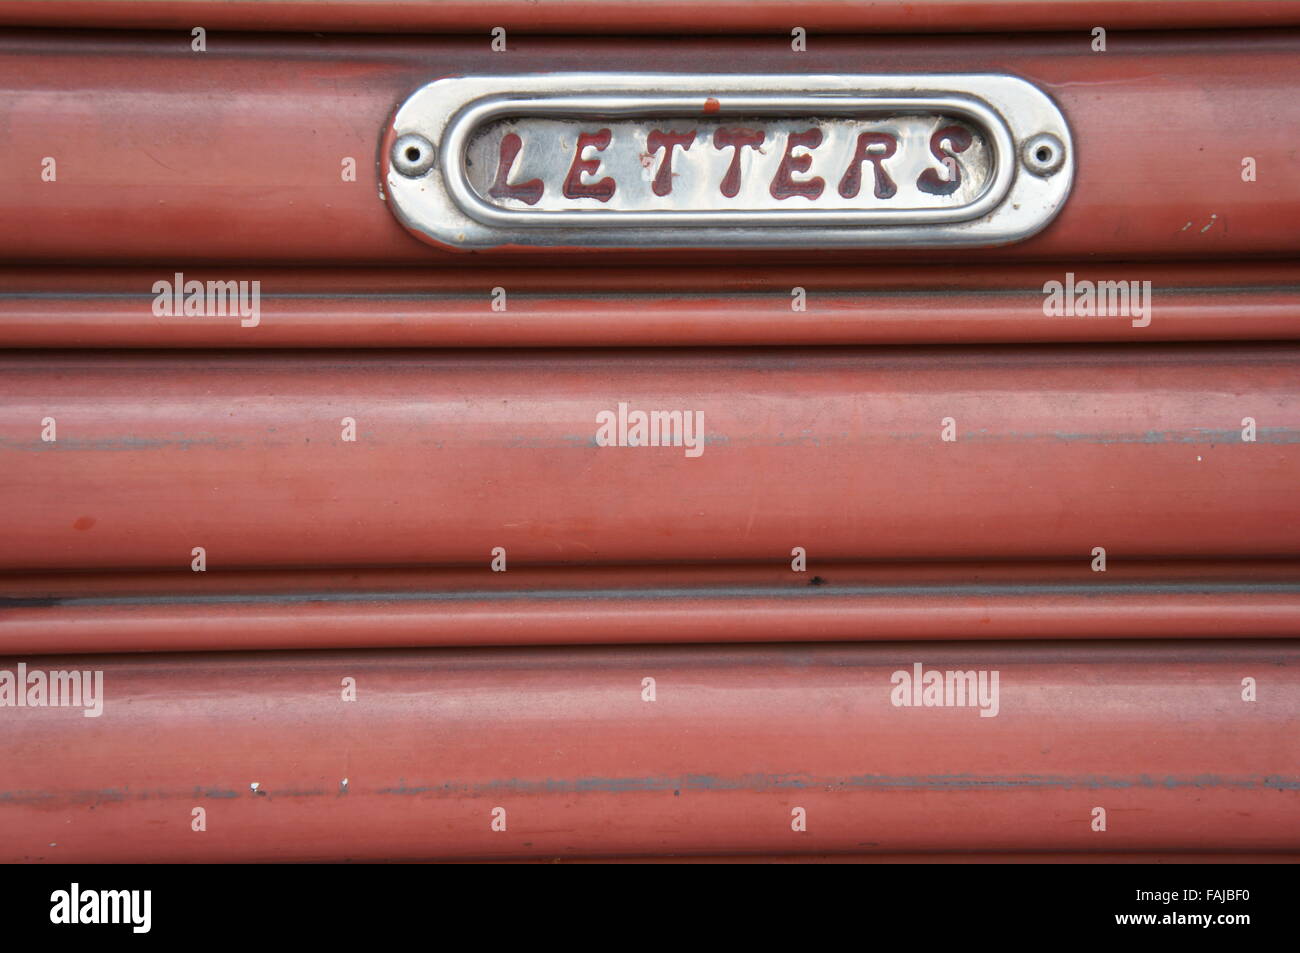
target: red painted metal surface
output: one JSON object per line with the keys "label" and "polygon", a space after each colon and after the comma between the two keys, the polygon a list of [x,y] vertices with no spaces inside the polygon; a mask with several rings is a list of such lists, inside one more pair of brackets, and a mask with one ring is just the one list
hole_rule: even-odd
{"label": "red painted metal surface", "polygon": [[814,864],[818,863],[839,864],[1100,864],[1104,865],[1121,864],[1300,864],[1300,854],[1284,853],[1169,852],[1165,853],[981,853],[932,853],[865,855],[857,854],[787,855],[733,855],[717,857],[673,856],[662,857],[646,856],[619,858],[580,858],[558,857],[502,861],[506,863],[649,864]]}
{"label": "red painted metal surface", "polygon": [[1173,28],[1300,24],[1300,4],[1289,0],[948,0],[714,0],[703,17],[698,5],[679,0],[333,0],[318,3],[297,0],[8,0],[0,4],[0,24],[70,27],[189,28],[198,25],[211,29],[385,31],[401,34],[413,31],[485,32],[497,26],[520,32],[616,33],[627,32],[739,33],[771,29],[787,35],[796,24],[812,30],[937,32],[1069,29]]}
{"label": "red painted metal surface", "polygon": [[[1097,546],[1114,558],[1300,556],[1295,475],[1300,461],[1300,348],[1278,345],[665,352],[406,353],[176,356],[125,353],[0,357],[0,468],[13,506],[0,542],[0,568],[187,569],[195,546],[205,548],[208,569],[304,566],[488,565],[497,546],[516,564],[741,560],[786,563],[797,545],[816,560],[939,558],[1075,558],[1086,564]],[[699,427],[690,446],[628,446],[618,426],[599,424],[622,403],[631,411],[680,410]],[[342,441],[344,417],[356,422],[357,441]],[[1255,421],[1257,442],[1242,442],[1245,418]],[[598,431],[623,445],[597,446]],[[941,440],[950,419],[956,441]]]}
{"label": "red painted metal surface", "polygon": [[[461,73],[647,69],[690,72],[718,62],[737,72],[1009,72],[1033,81],[1057,99],[1071,125],[1079,154],[1074,190],[1060,216],[1040,235],[1006,248],[953,251],[943,256],[964,261],[1283,257],[1300,252],[1300,165],[1292,132],[1300,123],[1300,32],[1278,30],[1230,34],[1112,34],[1105,54],[1092,52],[1088,36],[835,38],[794,54],[784,40],[521,40],[510,55],[492,54],[482,40],[232,35],[197,55],[187,35],[13,33],[0,38],[0,78],[10,92],[0,104],[0,165],[30,173],[0,180],[0,257],[12,262],[166,264],[160,278],[175,266],[217,261],[240,264],[245,271],[226,277],[252,280],[270,263],[463,264],[509,258],[440,251],[407,235],[381,199],[375,152],[392,109],[412,90],[438,76]],[[799,264],[900,259],[934,261],[935,251],[738,253],[725,248],[708,252],[535,252],[521,260],[576,269],[583,263]],[[1241,181],[1244,157],[1257,160],[1258,181]],[[57,159],[57,182],[40,180],[46,157]],[[340,169],[347,158],[356,160],[357,181],[345,181]]]}
{"label": "red painted metal surface", "polygon": [[1288,638],[1300,631],[1300,564],[1289,562],[1187,563],[1109,565],[1106,573],[1093,573],[1086,563],[857,565],[838,564],[797,573],[786,567],[593,567],[553,569],[334,572],[0,575],[0,654],[555,644],[979,639]]}
{"label": "red painted metal surface", "polygon": [[[29,670],[103,670],[104,709],[98,718],[70,708],[10,708],[0,742],[5,784],[0,802],[0,860],[43,861],[394,859],[662,854],[1231,850],[1297,852],[1300,844],[1300,654],[1293,642],[966,644],[387,652],[29,658]],[[908,707],[891,704],[894,675],[921,661],[926,669],[999,672],[997,715],[983,718],[975,707]],[[1258,701],[1242,701],[1244,678],[1257,679]],[[356,702],[341,701],[342,679],[355,678]],[[205,808],[206,831],[192,830],[195,807]],[[643,701],[645,678],[655,678],[655,702]],[[494,808],[503,809],[506,830],[493,830]],[[1105,809],[1105,831],[1094,830],[1095,808]],[[794,830],[795,808],[803,808],[807,830]]]}
{"label": "red painted metal surface", "polygon": [[[1300,353],[1300,99],[1300,2],[726,1],[702,8],[676,0],[370,2],[0,2],[0,153],[0,398],[0,861],[295,861],[1208,863],[1300,861]],[[1037,237],[1002,249],[446,253],[406,235],[382,200],[377,151],[394,106],[440,75],[587,70],[758,73],[1009,72],[1038,84],[1060,104],[1077,144],[1076,186],[1060,217]],[[154,316],[152,284],[180,272],[200,280],[260,282],[259,320]],[[1046,316],[1043,283],[1077,278],[1152,282],[1152,321]],[[699,448],[597,446],[597,414],[619,407],[703,414]],[[4,679],[22,670],[103,672],[102,712],[6,704]],[[954,705],[897,705],[896,674],[929,671],[997,673],[997,695]],[[488,29],[507,28],[509,53],[490,53]],[[808,53],[790,51],[791,27],[810,30]],[[936,34],[831,37],[828,30]],[[1092,51],[1092,26],[1108,29],[1106,53]],[[209,29],[204,53],[191,50],[192,27]],[[807,311],[790,310],[793,287],[807,289]]]}
{"label": "red painted metal surface", "polygon": [[[1234,265],[1147,263],[1075,266],[831,268],[739,270],[696,269],[600,271],[589,276],[562,269],[434,271],[275,269],[261,271],[257,326],[245,327],[237,315],[200,317],[153,314],[158,269],[32,269],[0,271],[0,347],[478,347],[960,343],[1300,339],[1300,266],[1284,262]],[[1140,278],[1152,282],[1149,316],[1068,317],[1044,314],[1045,284],[1064,281],[1067,270],[1078,283]],[[223,281],[227,276],[218,269],[184,271],[185,281]],[[493,310],[491,288],[506,288],[506,311]],[[806,311],[792,311],[791,289],[804,288]]]}

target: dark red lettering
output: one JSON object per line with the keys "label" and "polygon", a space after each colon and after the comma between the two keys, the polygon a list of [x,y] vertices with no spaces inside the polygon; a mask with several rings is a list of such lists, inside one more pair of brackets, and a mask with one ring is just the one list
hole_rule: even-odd
{"label": "dark red lettering", "polygon": [[[932,168],[924,170],[917,180],[917,187],[923,192],[935,195],[949,195],[956,191],[961,181],[960,167],[953,154],[964,152],[972,143],[972,137],[969,131],[961,126],[952,125],[939,128],[930,138],[930,151],[948,169],[949,177],[947,181],[941,179],[937,171]],[[952,152],[945,151],[943,147],[944,140],[948,141]]]}
{"label": "dark red lettering", "polygon": [[612,177],[606,177],[595,183],[587,184],[582,181],[582,174],[595,174],[600,166],[600,159],[584,159],[583,154],[586,148],[591,147],[601,152],[609,146],[612,137],[609,129],[603,129],[595,133],[581,133],[578,137],[574,158],[562,190],[564,196],[571,199],[591,197],[606,203],[614,194],[617,185]]}
{"label": "dark red lettering", "polygon": [[495,198],[516,198],[530,205],[536,204],[542,196],[545,187],[540,179],[535,179],[514,185],[509,184],[508,179],[522,145],[522,139],[515,133],[510,133],[502,138],[499,153],[499,162],[495,181],[488,194]]}
{"label": "dark red lettering", "polygon": [[839,194],[845,198],[854,198],[860,193],[863,162],[872,162],[874,174],[874,194],[876,198],[886,199],[895,196],[897,187],[883,166],[883,161],[896,153],[897,141],[893,135],[881,132],[864,132],[859,135],[854,156],[838,187]]}
{"label": "dark red lettering", "polygon": [[650,133],[647,140],[648,148],[652,154],[662,149],[664,153],[652,185],[653,193],[661,197],[672,192],[672,155],[674,147],[681,147],[684,151],[688,150],[695,139],[696,131],[687,133],[663,132],[657,130]]}
{"label": "dark red lettering", "polygon": [[733,146],[734,150],[729,167],[720,184],[720,192],[727,197],[734,197],[739,193],[741,175],[740,168],[741,151],[743,147],[758,148],[764,141],[765,135],[762,131],[746,129],[735,129],[729,130],[719,128],[714,135],[714,146],[719,150]]}
{"label": "dark red lettering", "polygon": [[792,150],[797,147],[803,147],[810,150],[819,146],[824,138],[820,129],[814,128],[801,133],[790,133],[782,160],[770,185],[770,191],[773,197],[781,200],[798,195],[813,200],[823,193],[825,182],[819,175],[801,183],[793,180],[793,173],[797,172],[802,173],[807,172],[812,163],[812,155],[806,154],[796,157],[792,155]]}

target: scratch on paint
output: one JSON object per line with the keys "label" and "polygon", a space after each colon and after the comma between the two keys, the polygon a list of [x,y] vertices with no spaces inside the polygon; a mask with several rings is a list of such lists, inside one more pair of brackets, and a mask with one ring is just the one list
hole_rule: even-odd
{"label": "scratch on paint", "polygon": [[[1205,226],[1200,229],[1200,234],[1205,234],[1213,225],[1217,219],[1217,213],[1212,213],[1209,221]],[[1194,225],[1193,221],[1189,220],[1180,230],[1180,232],[1185,232]]]}
{"label": "scratch on paint", "polygon": [[[401,778],[396,786],[376,788],[373,794],[479,797],[505,794],[550,795],[709,792],[731,791],[770,792],[813,790],[848,792],[898,792],[907,791],[950,792],[1040,790],[1130,790],[1227,789],[1288,792],[1300,792],[1300,778],[1275,774],[1234,778],[1211,774],[1153,777],[1144,773],[1135,777],[1036,775],[939,775],[893,776],[867,774],[842,777],[818,777],[795,774],[751,774],[728,777],[706,774],[689,774],[681,776],[613,777],[596,776],[567,779],[502,779],[484,782],[451,781],[410,786]],[[71,792],[0,791],[0,806],[24,804],[48,807],[66,804],[95,804],[109,802],[237,797],[236,791],[200,786],[176,792],[142,791],[133,794],[124,789]],[[316,797],[327,793],[319,789],[286,790],[276,796],[284,798]],[[348,793],[358,793],[351,784]]]}
{"label": "scratch on paint", "polygon": [[36,440],[13,440],[0,438],[0,450],[55,451],[70,452],[91,451],[95,452],[114,451],[136,451],[170,449],[188,450],[197,446],[219,449],[231,449],[244,446],[242,442],[225,440],[214,437],[187,437],[178,435],[170,438],[146,438],[129,436],[96,438],[61,438],[56,442],[47,442]]}
{"label": "scratch on paint", "polygon": [[[1196,428],[1188,431],[1158,430],[1131,433],[1115,432],[1092,433],[1063,431],[1051,432],[1027,432],[1009,431],[1002,433],[993,433],[983,429],[970,431],[961,438],[965,442],[1021,441],[1032,440],[1058,440],[1072,442],[1091,442],[1101,444],[1126,444],[1130,443],[1151,444],[1171,443],[1192,444],[1227,444],[1242,443],[1239,429],[1220,429]],[[1278,426],[1258,429],[1256,442],[1272,444],[1300,444],[1300,430]],[[894,434],[892,439],[914,441],[931,439],[933,434],[915,432]]]}

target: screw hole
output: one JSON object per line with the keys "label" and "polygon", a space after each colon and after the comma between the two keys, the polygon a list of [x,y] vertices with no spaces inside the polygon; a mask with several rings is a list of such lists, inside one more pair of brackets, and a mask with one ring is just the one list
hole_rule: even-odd
{"label": "screw hole", "polygon": [[1045,177],[1055,174],[1063,165],[1066,154],[1065,145],[1056,136],[1049,133],[1041,133],[1032,137],[1024,144],[1021,159],[1027,171],[1036,176]]}
{"label": "screw hole", "polygon": [[435,144],[419,134],[406,134],[399,137],[392,147],[391,160],[395,171],[400,174],[409,178],[418,178],[428,173],[434,164],[438,150]]}

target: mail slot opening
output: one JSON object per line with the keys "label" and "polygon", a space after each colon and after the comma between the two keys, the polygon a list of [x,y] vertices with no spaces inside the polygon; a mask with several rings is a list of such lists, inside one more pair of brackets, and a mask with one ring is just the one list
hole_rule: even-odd
{"label": "mail slot opening", "polygon": [[[1070,191],[1074,156],[1067,126],[1050,98],[1023,79],[989,74],[808,76],[576,73],[443,78],[421,87],[398,109],[386,136],[389,166],[386,182],[390,208],[414,234],[450,248],[609,247],[799,247],[987,245],[1020,240],[1050,222]],[[416,163],[400,151],[407,141],[425,147]],[[1052,151],[1045,159],[1035,154],[1040,144]]]}
{"label": "mail slot opening", "polygon": [[806,209],[870,210],[959,209],[976,201],[989,187],[996,157],[987,132],[964,118],[943,113],[860,117],[678,116],[633,119],[600,117],[507,117],[475,129],[464,155],[464,175],[477,198],[502,210],[577,211],[585,209],[695,213]]}

